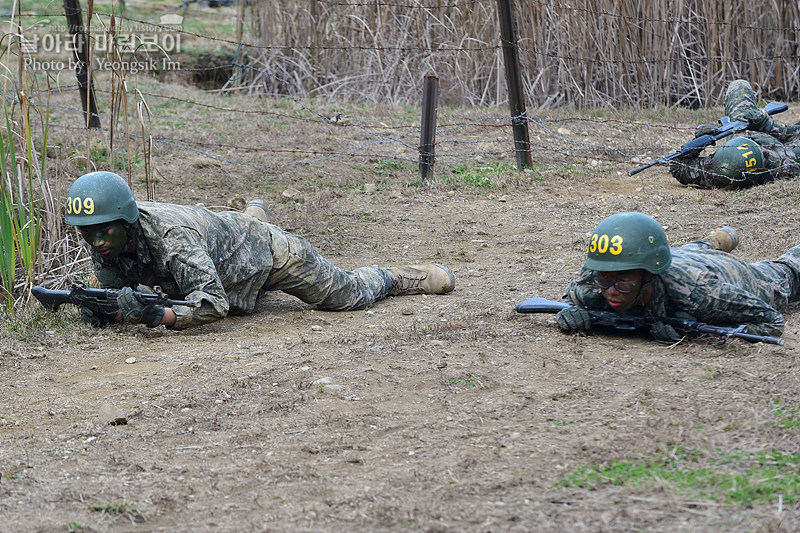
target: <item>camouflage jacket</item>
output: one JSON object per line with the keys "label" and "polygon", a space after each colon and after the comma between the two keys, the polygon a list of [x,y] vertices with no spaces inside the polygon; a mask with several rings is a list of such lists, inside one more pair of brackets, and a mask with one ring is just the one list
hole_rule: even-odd
{"label": "camouflage jacket", "polygon": [[[790,291],[785,280],[769,278],[764,269],[755,268],[732,255],[716,250],[707,241],[695,241],[678,248],[672,248],[672,263],[668,270],[654,277],[654,295],[646,306],[634,306],[626,314],[645,316],[673,316],[678,311],[684,311],[702,322],[727,327],[745,326],[748,333],[759,335],[781,335],[784,327],[784,319],[782,312],[788,305]],[[583,268],[579,278],[567,286],[564,301],[592,309],[611,310],[592,278],[593,271]]]}
{"label": "camouflage jacket", "polygon": [[228,314],[240,314],[253,312],[259,291],[270,273],[273,263],[270,226],[242,213],[234,212],[216,213],[201,207],[148,202],[138,202],[140,216],[134,227],[136,238],[136,256],[124,255],[107,261],[99,254],[90,250],[99,282],[102,286],[116,288],[140,284],[151,287],[159,285],[170,297],[201,301],[201,306],[197,308],[178,306],[172,308],[178,318],[173,328],[179,329],[220,319]]}

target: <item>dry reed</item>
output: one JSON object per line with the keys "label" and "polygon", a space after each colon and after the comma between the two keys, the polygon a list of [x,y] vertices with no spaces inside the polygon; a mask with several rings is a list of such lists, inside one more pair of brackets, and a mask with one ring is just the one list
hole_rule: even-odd
{"label": "dry reed", "polygon": [[[677,105],[696,107],[719,105],[727,83],[736,78],[749,79],[768,99],[796,99],[800,93],[800,64],[796,29],[800,24],[800,9],[797,2],[771,0],[765,3],[701,0],[577,0],[568,4],[554,0],[518,0],[514,2],[528,106],[578,108]],[[369,102],[418,103],[425,75],[439,76],[443,103],[502,104],[507,100],[495,2],[451,0],[428,8],[433,3],[416,0],[386,4],[325,2],[318,0],[265,0],[252,3],[250,22],[257,48],[251,53],[248,76],[239,82],[253,92],[304,97],[316,96]]]}

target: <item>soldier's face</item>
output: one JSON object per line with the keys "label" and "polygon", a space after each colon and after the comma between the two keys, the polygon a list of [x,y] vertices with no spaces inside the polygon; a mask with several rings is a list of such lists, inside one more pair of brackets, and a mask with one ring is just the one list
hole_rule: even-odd
{"label": "soldier's face", "polygon": [[111,259],[120,255],[126,247],[128,240],[128,229],[124,223],[120,221],[115,222],[79,227],[79,231],[86,242],[106,259]]}
{"label": "soldier's face", "polygon": [[640,269],[631,270],[612,272],[596,272],[594,277],[595,283],[601,290],[602,294],[610,306],[617,312],[623,312],[630,308],[636,301],[640,293],[644,279],[644,270]]}

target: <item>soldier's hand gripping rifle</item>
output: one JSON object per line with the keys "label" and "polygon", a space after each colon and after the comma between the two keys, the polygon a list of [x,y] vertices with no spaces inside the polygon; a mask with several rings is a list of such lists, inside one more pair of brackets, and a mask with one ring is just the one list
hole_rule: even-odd
{"label": "soldier's hand gripping rifle", "polygon": [[[784,340],[779,337],[754,335],[743,332],[744,326],[734,328],[715,326],[692,320],[670,317],[646,317],[620,314],[614,311],[596,310],[587,309],[593,325],[611,327],[620,330],[630,331],[647,328],[656,322],[667,324],[679,329],[727,337],[739,338],[751,342],[761,342],[779,345],[784,345]],[[521,313],[557,313],[563,309],[571,307],[569,303],[554,301],[539,297],[533,297],[517,305],[516,310]]]}
{"label": "soldier's hand gripping rifle", "polygon": [[[746,130],[749,125],[749,121],[730,121],[729,116],[724,116],[719,120],[720,126],[713,132],[704,134],[682,145],[680,150],[633,170],[628,173],[631,176],[651,167],[661,163],[668,163],[674,159],[690,155],[692,152],[702,150],[704,147],[715,144],[717,140],[730,136],[739,131]],[[788,106],[782,103],[770,102],[764,109],[770,116],[787,110]]]}
{"label": "soldier's hand gripping rifle", "polygon": [[[56,310],[63,304],[72,304],[105,313],[116,313],[119,309],[117,298],[119,290],[113,289],[102,289],[89,287],[82,283],[76,283],[68,290],[50,290],[40,286],[33,286],[32,291],[33,296],[48,310]],[[159,305],[163,307],[182,306],[199,307],[201,303],[193,301],[172,300],[157,285],[152,293],[141,291],[133,291],[133,295],[143,303]]]}

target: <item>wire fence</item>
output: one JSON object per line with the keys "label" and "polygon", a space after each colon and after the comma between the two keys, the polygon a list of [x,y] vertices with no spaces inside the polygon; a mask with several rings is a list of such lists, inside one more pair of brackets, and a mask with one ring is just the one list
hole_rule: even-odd
{"label": "wire fence", "polygon": [[[683,25],[736,35],[792,35],[770,48],[772,54],[741,55],[739,48],[731,58],[715,57],[726,64],[772,61],[773,68],[782,63],[784,72],[799,71],[795,26],[785,25],[796,19],[796,5],[789,3],[773,12],[760,8],[747,24],[727,16],[715,21],[710,15],[722,15],[717,8],[709,9],[709,17],[686,19],[687,11],[696,14],[702,3],[686,1],[676,7],[655,2],[646,14],[637,2],[578,2],[572,5],[541,1],[516,2],[521,37],[517,44],[525,69],[526,100],[538,110],[514,118],[496,106],[506,104],[493,2],[448,2],[432,5],[419,2],[339,2],[314,0],[291,3],[277,16],[278,2],[255,2],[249,13],[254,42],[271,38],[272,44],[231,40],[184,29],[174,15],[151,21],[94,11],[91,36],[96,92],[100,98],[120,98],[120,89],[109,86],[109,75],[123,76],[125,97],[156,110],[178,106],[187,118],[199,112],[317,126],[322,129],[337,128],[337,141],[332,148],[213,142],[175,134],[157,119],[150,119],[146,131],[127,130],[124,134],[143,143],[147,137],[158,146],[199,154],[225,164],[251,166],[274,171],[293,165],[314,165],[337,157],[393,159],[416,165],[419,153],[419,119],[376,123],[353,112],[331,112],[331,105],[316,106],[320,96],[346,95],[322,75],[322,54],[330,52],[352,57],[355,64],[369,65],[356,58],[363,54],[384,64],[394,61],[390,54],[403,53],[419,70],[408,68],[408,86],[387,96],[396,106],[403,102],[420,103],[423,74],[458,66],[459,58],[470,57],[470,65],[481,63],[485,75],[458,82],[444,76],[441,95],[459,85],[468,102],[490,104],[491,115],[470,114],[469,120],[439,123],[434,137],[437,162],[467,162],[474,159],[514,155],[516,147],[509,131],[514,120],[526,121],[530,131],[530,151],[535,161],[581,157],[633,164],[662,154],[665,145],[643,146],[621,140],[605,143],[589,140],[562,127],[565,120],[588,123],[604,120],[587,117],[552,118],[550,106],[574,107],[568,96],[588,69],[608,73],[605,92],[600,101],[613,100],[617,109],[623,103],[719,104],[718,95],[733,78],[720,79],[704,93],[717,95],[714,99],[700,95],[700,73],[690,75],[695,79],[691,95],[653,95],[634,98],[630,88],[610,88],[615,69],[670,68],[687,64],[687,46],[677,56],[674,48],[658,47],[654,40],[646,50],[634,47],[615,57],[585,54],[591,47],[564,46],[569,39],[536,38],[543,25],[558,30],[569,18],[571,30],[564,34],[574,36],[581,21],[594,21],[581,31],[586,36],[599,25],[630,44],[636,34],[675,36],[686,30]],[[67,27],[63,12],[21,13],[16,20],[49,21],[18,25],[7,35],[18,38],[17,49],[8,38],[7,70],[13,71],[16,60],[35,74],[46,74],[48,87],[27,96],[56,110],[49,125],[55,130],[79,132],[82,128],[79,85],[64,82],[75,75],[64,53],[70,51],[70,37],[47,29]],[[340,29],[323,39],[309,29],[325,18],[358,19],[363,27],[368,12],[384,26],[412,14],[422,30],[441,34],[438,24],[454,34],[457,21],[477,36],[453,47],[446,38],[439,41],[405,38],[390,46],[388,35],[378,35],[356,42]],[[151,81],[173,77],[190,84],[213,77],[219,83],[213,94],[261,94],[290,99],[293,111],[281,112],[255,106],[221,105],[222,98],[188,98]],[[215,65],[172,61],[168,48],[193,41],[215,46]],[[753,81],[762,96],[781,94],[795,98],[800,84],[773,76]],[[677,131],[688,140],[692,133],[666,120],[662,123],[625,122],[625,127]],[[107,106],[99,113],[104,133],[121,127],[121,118]],[[373,72],[358,74],[339,73],[340,83],[369,87]],[[308,25],[306,35],[277,33],[274,25],[293,17],[298,20],[295,29]],[[596,82],[585,83],[582,103],[589,102],[588,92],[598,91]],[[470,9],[491,21],[477,28]],[[9,101],[20,103],[14,87],[4,95]],[[274,60],[277,54],[288,62],[276,71]],[[565,74],[574,80],[569,84],[554,82]],[[649,88],[644,84],[633,84],[639,94]],[[115,57],[107,55],[113,45],[121,54]],[[620,25],[628,25],[628,34],[620,35]],[[276,15],[277,19],[264,23],[265,15]],[[302,65],[316,62],[318,66],[305,70]],[[547,75],[557,65],[560,73]]]}
{"label": "wire fence", "polygon": [[[148,128],[154,143],[180,150],[197,153],[224,164],[254,166],[266,171],[277,171],[288,166],[313,165],[336,158],[393,159],[415,166],[419,161],[420,128],[413,123],[375,123],[364,117],[342,113],[331,115],[302,101],[294,102],[296,114],[271,111],[219,106],[152,92],[131,91],[130,95],[152,100],[160,99],[194,108],[203,108],[219,114],[276,118],[291,126],[301,124],[323,130],[335,128],[339,145],[352,144],[354,148],[347,150],[325,149],[310,147],[263,145],[244,142],[228,143],[198,140],[185,136],[172,136],[160,132],[156,121]],[[527,123],[532,139],[529,148],[535,162],[544,163],[555,159],[564,160],[565,151],[572,150],[571,156],[627,163],[639,162],[641,157],[664,150],[664,146],[620,145],[585,141],[573,136],[571,131],[564,131],[565,125],[584,123],[583,130],[599,124],[624,124],[626,128],[644,128],[678,132],[689,137],[695,129],[668,123],[629,121],[584,117],[562,118],[533,118],[526,116],[513,117],[498,114],[484,116],[465,122],[439,123],[436,131],[435,156],[438,162],[454,165],[469,165],[477,158],[502,158],[513,156],[515,152],[514,142],[510,135],[511,122],[516,118]],[[49,126],[53,130],[71,131],[78,135],[86,129],[81,123],[83,112],[79,107],[52,103],[50,107],[65,113],[53,113]],[[255,163],[249,156],[257,153],[289,157],[287,161],[267,160]],[[109,124],[111,117],[100,112],[101,124]],[[77,99],[77,88],[67,91],[59,90]],[[143,134],[130,132],[129,136],[141,142]],[[99,130],[107,135],[111,128],[104,127]]]}

